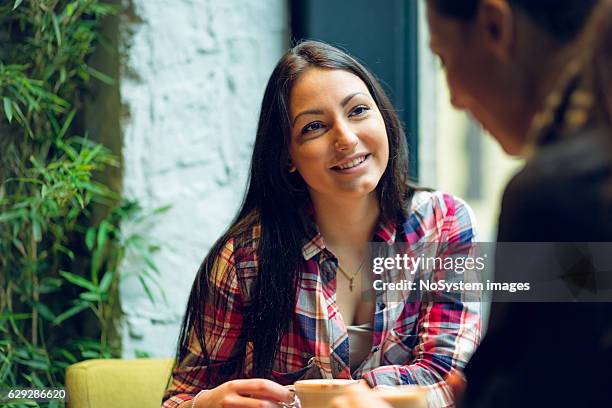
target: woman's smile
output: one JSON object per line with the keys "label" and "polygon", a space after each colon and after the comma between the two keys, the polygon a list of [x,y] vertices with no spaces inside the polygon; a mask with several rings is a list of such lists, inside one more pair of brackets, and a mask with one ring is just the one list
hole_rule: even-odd
{"label": "woman's smile", "polygon": [[331,170],[339,174],[354,174],[366,170],[366,166],[368,165],[371,154],[367,153],[365,154],[357,154],[350,157],[342,160],[337,164],[331,167]]}

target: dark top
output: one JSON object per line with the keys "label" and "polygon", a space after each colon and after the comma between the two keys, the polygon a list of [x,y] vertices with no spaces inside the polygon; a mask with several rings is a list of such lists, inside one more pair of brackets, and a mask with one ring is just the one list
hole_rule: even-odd
{"label": "dark top", "polygon": [[[489,329],[482,343],[470,361],[465,372],[468,382],[464,403],[464,407],[549,407],[612,406],[610,391],[612,363],[612,303],[494,303],[491,309]],[[578,134],[567,143],[554,144],[542,150],[509,184],[503,198],[498,242],[604,241],[612,242],[612,208],[609,197],[612,169],[610,142],[612,133],[600,131],[586,131]],[[504,265],[498,261],[495,274],[505,276],[511,275],[515,271],[504,270]],[[547,273],[556,274],[560,272],[552,268]]]}
{"label": "dark top", "polygon": [[[558,105],[548,107],[549,124],[541,124],[533,133],[537,142],[532,156],[521,171],[511,180],[504,193],[499,223],[498,242],[608,242],[612,254],[612,133],[610,123],[610,101],[600,96],[611,95],[610,81],[602,81],[593,64],[585,63],[582,69],[559,85],[559,98],[548,98]],[[489,330],[465,370],[468,384],[460,407],[595,407],[612,406],[612,302],[570,302],[544,303],[494,302],[491,309]],[[543,271],[509,270],[502,253],[496,259],[496,276],[508,277],[519,272],[523,276]],[[585,267],[576,271],[580,282],[592,271]],[[552,266],[544,271],[553,278],[564,272]],[[603,271],[607,280],[612,275],[611,271]],[[606,54],[610,54],[610,48],[604,44]],[[610,70],[601,70],[606,76]]]}

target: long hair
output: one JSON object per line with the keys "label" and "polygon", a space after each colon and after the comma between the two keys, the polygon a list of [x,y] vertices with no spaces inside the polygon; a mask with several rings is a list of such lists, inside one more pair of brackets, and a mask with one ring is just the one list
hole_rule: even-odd
{"label": "long hair", "polygon": [[180,364],[187,354],[190,340],[195,336],[204,355],[204,366],[209,360],[205,342],[204,307],[206,302],[221,307],[218,295],[211,285],[211,273],[222,248],[231,238],[242,237],[248,242],[247,234],[256,224],[261,227],[257,243],[247,243],[244,247],[255,247],[258,261],[258,274],[245,313],[242,335],[254,344],[253,375],[268,378],[282,338],[292,322],[300,276],[300,266],[303,262],[302,251],[305,234],[305,224],[299,212],[309,198],[305,182],[297,172],[289,173],[288,168],[291,131],[290,112],[290,92],[302,73],[312,67],[345,70],[358,76],[366,85],[382,115],[387,133],[390,154],[388,164],[376,188],[382,220],[391,220],[405,215],[405,208],[412,191],[408,183],[408,163],[406,141],[400,122],[389,100],[375,78],[356,60],[341,50],[320,42],[305,41],[286,51],[271,74],[264,93],[252,157],[247,191],[240,210],[228,229],[214,244],[199,268],[189,297],[186,314],[182,323],[177,350],[176,364]]}

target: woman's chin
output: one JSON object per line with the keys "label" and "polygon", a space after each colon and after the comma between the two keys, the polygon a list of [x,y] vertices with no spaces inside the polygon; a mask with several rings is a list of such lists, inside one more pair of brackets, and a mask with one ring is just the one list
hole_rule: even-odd
{"label": "woman's chin", "polygon": [[340,199],[348,199],[355,200],[365,198],[369,196],[375,196],[378,183],[380,179],[379,177],[361,177],[348,181],[350,180],[346,180],[339,182],[325,188],[314,188],[309,186],[309,190],[310,194],[314,199],[318,198],[335,200]]}
{"label": "woman's chin", "polygon": [[338,187],[337,192],[340,195],[349,196],[352,198],[364,198],[369,196],[375,193],[378,182],[361,180],[350,183],[346,183]]}

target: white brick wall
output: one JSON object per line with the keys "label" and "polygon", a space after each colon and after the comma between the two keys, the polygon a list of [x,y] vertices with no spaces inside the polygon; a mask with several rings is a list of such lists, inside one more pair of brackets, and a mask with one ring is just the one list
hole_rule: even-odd
{"label": "white brick wall", "polygon": [[[165,246],[154,258],[161,271],[160,282],[168,296],[168,305],[161,301],[154,305],[149,302],[139,282],[133,278],[124,279],[121,288],[121,300],[126,319],[122,329],[124,357],[132,357],[137,349],[155,356],[172,356],[179,324],[196,270],[210,246],[231,220],[242,198],[263,89],[274,64],[288,45],[287,8],[285,0],[131,0],[136,18],[124,18],[121,27],[124,60],[122,67],[120,90],[125,113],[122,119],[124,172],[124,194],[150,208],[172,203],[173,208],[144,231]],[[137,270],[140,266],[129,256],[121,269],[125,272]]]}

